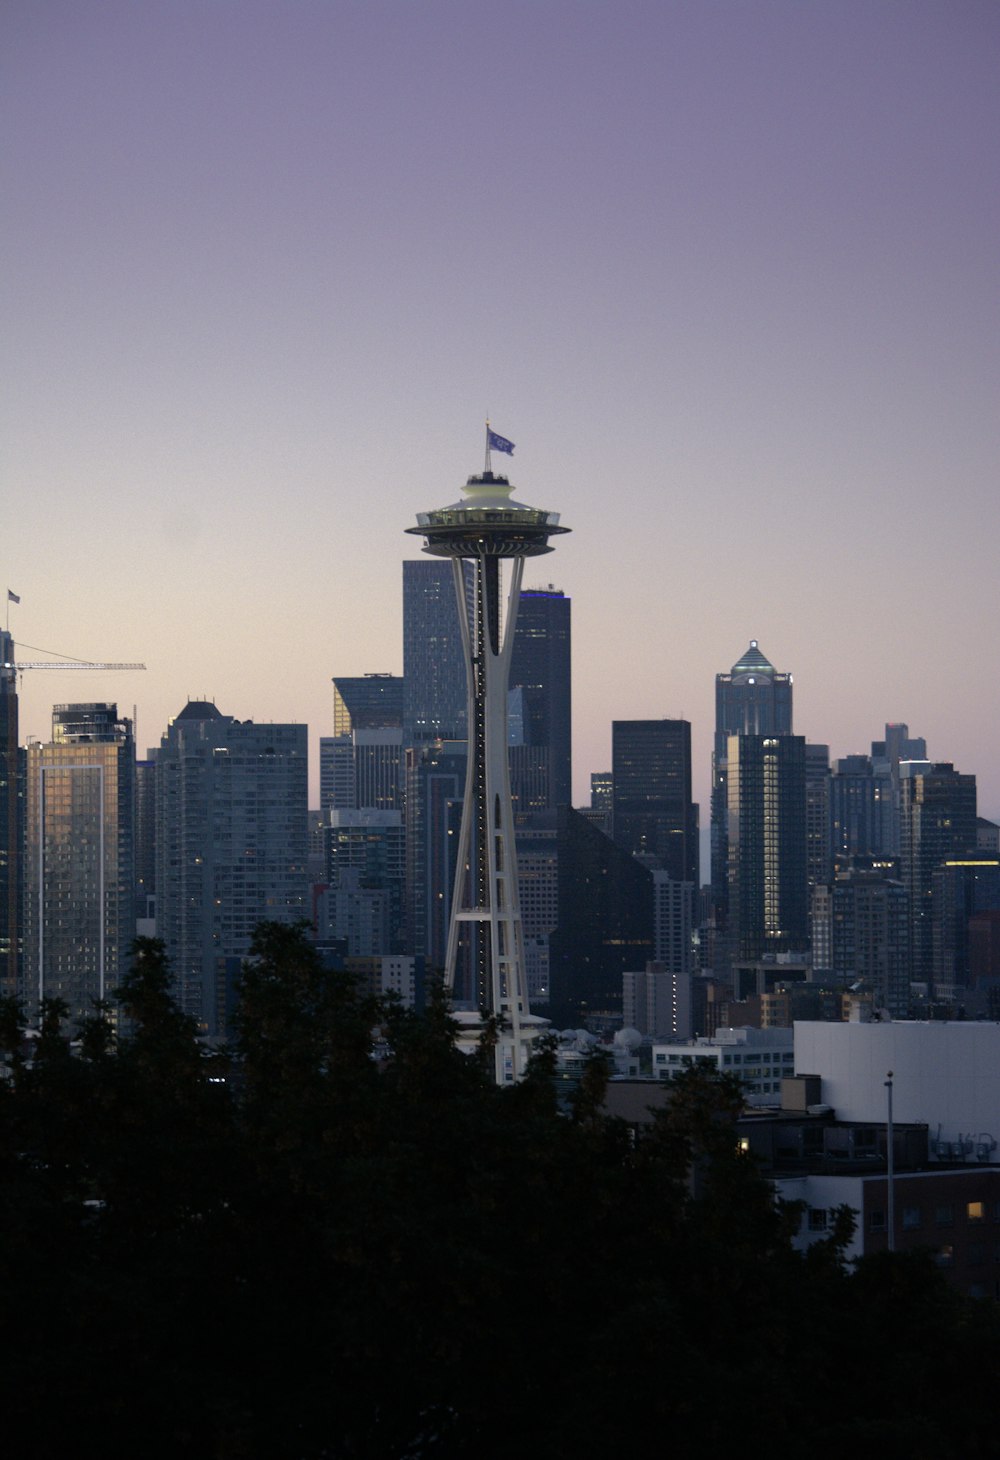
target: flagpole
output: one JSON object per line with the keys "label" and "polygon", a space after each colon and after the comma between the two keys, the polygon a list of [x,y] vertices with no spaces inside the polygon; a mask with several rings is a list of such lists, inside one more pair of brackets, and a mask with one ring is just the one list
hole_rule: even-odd
{"label": "flagpole", "polygon": [[486,421],[485,450],[485,472],[489,472],[491,468],[490,439],[490,425],[488,415]]}

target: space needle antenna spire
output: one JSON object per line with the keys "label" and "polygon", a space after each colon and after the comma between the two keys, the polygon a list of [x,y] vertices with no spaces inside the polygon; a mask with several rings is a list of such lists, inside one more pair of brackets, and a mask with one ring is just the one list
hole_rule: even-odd
{"label": "space needle antenna spire", "polygon": [[[472,1008],[453,1010],[460,1027],[460,1041],[474,1041],[484,1029],[483,1017],[494,1019],[496,1078],[502,1084],[522,1077],[533,1042],[545,1022],[531,1015],[527,991],[508,758],[508,686],[524,559],[550,552],[549,537],[569,531],[559,524],[559,515],[514,501],[509,479],[491,469],[491,451],[513,456],[514,443],[493,431],[487,419],[485,468],[465,482],[463,501],[419,515],[408,533],[423,537],[425,553],[451,558],[468,683],[468,761],[445,965],[445,985],[454,1000],[459,964],[463,961]],[[472,565],[472,604],[467,599],[465,562]],[[502,599],[501,569],[505,559],[509,565],[506,597]]]}

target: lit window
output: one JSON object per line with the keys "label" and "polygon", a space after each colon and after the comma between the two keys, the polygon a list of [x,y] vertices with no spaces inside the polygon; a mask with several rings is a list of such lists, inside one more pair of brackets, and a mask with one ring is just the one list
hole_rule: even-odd
{"label": "lit window", "polygon": [[985,1220],[985,1204],[981,1201],[972,1201],[967,1203],[966,1212],[968,1221],[973,1222],[981,1222]]}

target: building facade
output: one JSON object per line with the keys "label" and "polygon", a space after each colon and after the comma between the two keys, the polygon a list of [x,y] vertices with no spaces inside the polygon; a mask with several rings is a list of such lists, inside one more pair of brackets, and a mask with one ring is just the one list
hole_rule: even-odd
{"label": "building facade", "polygon": [[900,838],[901,878],[909,893],[911,917],[912,977],[915,982],[933,984],[933,872],[944,863],[975,852],[977,843],[976,776],[958,773],[950,763],[903,762],[900,767]]}
{"label": "building facade", "polygon": [[164,733],[156,762],[157,808],[157,931],[165,942],[182,1007],[210,1034],[223,1033],[232,1014],[229,969],[246,954],[259,921],[294,922],[305,917],[308,909],[307,856],[307,726],[243,722],[222,714],[209,702],[189,702]]}
{"label": "building facade", "polygon": [[843,988],[859,983],[871,992],[874,1007],[896,1018],[906,1018],[910,1012],[911,928],[909,893],[901,882],[882,871],[873,869],[848,871],[834,883],[830,892],[832,972],[836,982]]}
{"label": "building facade", "polygon": [[793,729],[793,687],[791,674],[777,671],[760,649],[757,640],[752,639],[746,651],[727,673],[716,674],[716,708],[712,763],[711,842],[711,884],[717,919],[724,926],[728,903],[728,742],[731,735],[781,736],[791,734]]}
{"label": "building facade", "polygon": [[[403,720],[404,742],[407,746],[438,739],[465,740],[467,733],[467,685],[463,644],[451,562],[430,559],[403,562]],[[471,565],[465,564],[463,569],[470,615],[472,611],[473,580]]]}
{"label": "building facade", "polygon": [[348,735],[357,730],[401,728],[403,721],[403,678],[386,673],[369,673],[359,677],[336,676],[333,680],[333,727],[335,736]]}
{"label": "building facade", "polygon": [[548,805],[555,806],[572,803],[571,709],[571,599],[551,585],[544,589],[521,590],[511,661],[510,684],[512,692],[519,692],[523,744],[548,750]]}
{"label": "building facade", "polygon": [[806,823],[806,769],[804,737],[789,735],[731,735],[727,740],[728,848],[728,929],[731,952],[737,960],[759,959],[767,954],[804,950],[808,944],[808,877]]}
{"label": "building facade", "polygon": [[108,998],[124,976],[136,931],[135,872],[135,748],[132,721],[120,716],[114,703],[85,703],[54,706],[52,743],[30,745],[27,756],[26,955],[23,966],[20,992],[30,1012],[45,998],[57,998],[65,1002],[71,1019],[77,1021],[93,1012],[93,1000]]}
{"label": "building facade", "polygon": [[697,888],[699,871],[697,811],[691,796],[691,726],[685,719],[613,721],[612,728],[612,832],[615,842],[625,851],[648,859],[647,865],[660,867],[677,881],[687,881]]}

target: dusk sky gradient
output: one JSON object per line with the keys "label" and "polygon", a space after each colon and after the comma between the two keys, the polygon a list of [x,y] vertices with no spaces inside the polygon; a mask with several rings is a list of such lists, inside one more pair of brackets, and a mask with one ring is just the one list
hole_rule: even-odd
{"label": "dusk sky gradient", "polygon": [[572,595],[576,799],[586,801],[590,772],[610,767],[611,719],[683,716],[693,721],[697,793],[706,825],[715,679],[755,637],[776,667],[795,675],[795,729],[840,756],[866,750],[887,720],[906,720],[936,758],[978,775],[981,814],[1000,819],[1000,756],[997,752],[1000,10],[994,1],[617,0],[503,0],[7,0],[2,19],[3,546],[0,573],[23,600],[10,611],[16,641],[80,658],[146,661],[147,674],[26,673],[22,685],[22,734],[49,739],[52,702],[111,698],[137,717],[141,752],[192,697],[208,697],[237,718],[307,721],[312,749],[332,728],[331,676],[401,669],[401,560],[420,551],[403,533],[419,512],[451,502],[482,461],[483,417],[518,444],[510,470],[517,499],[559,513],[573,533],[525,573],[528,587],[551,581]]}

